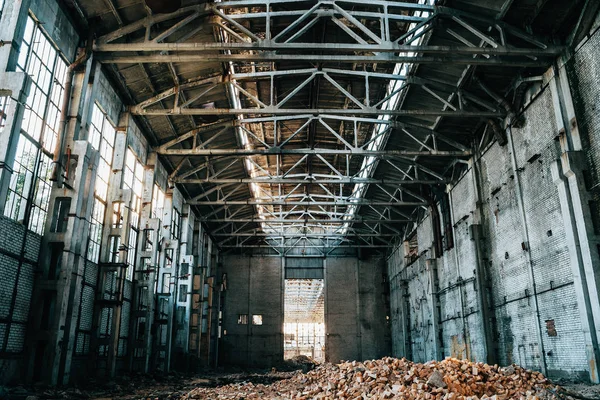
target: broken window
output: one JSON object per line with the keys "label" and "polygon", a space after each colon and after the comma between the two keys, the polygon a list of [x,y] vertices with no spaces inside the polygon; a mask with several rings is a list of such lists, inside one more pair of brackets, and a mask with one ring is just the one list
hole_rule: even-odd
{"label": "broken window", "polygon": [[[6,120],[7,116],[8,108],[10,104],[10,97],[5,95],[6,96],[0,96],[0,133],[2,133],[6,125]],[[0,4],[1,2],[3,0],[0,0]],[[0,13],[1,15],[1,10]]]}
{"label": "broken window", "polygon": [[152,218],[161,218],[164,206],[165,195],[163,191],[158,184],[155,184],[153,189],[152,208]]}
{"label": "broken window", "polygon": [[545,321],[546,323],[547,332],[548,336],[552,337],[556,337],[557,335],[557,333],[554,319],[550,319]]}
{"label": "broken window", "polygon": [[187,280],[189,277],[190,276],[189,271],[189,264],[187,263],[182,263],[180,264],[179,279],[183,280]]}
{"label": "broken window", "polygon": [[129,234],[127,250],[127,266],[128,264],[126,278],[132,281],[133,277],[133,273],[135,266],[136,248],[138,233],[137,229],[131,227]]}
{"label": "broken window", "polygon": [[189,285],[182,284],[180,285],[179,286],[179,297],[178,301],[181,302],[186,302],[188,293],[187,294],[188,286]]}
{"label": "broken window", "polygon": [[136,157],[132,150],[128,148],[126,153],[125,164],[123,179],[123,188],[132,190],[131,209],[131,225],[137,228],[138,226],[141,209],[142,183],[144,171],[141,162]]}
{"label": "broken window", "polygon": [[166,249],[165,254],[165,268],[171,268],[173,265],[173,256],[174,254],[173,249]]}
{"label": "broken window", "polygon": [[248,323],[248,314],[238,314],[237,324],[240,325],[247,325]]}
{"label": "broken window", "polygon": [[138,288],[137,305],[137,310],[146,310],[148,307],[148,287],[146,286],[142,286]]}
{"label": "broken window", "polygon": [[117,229],[121,228],[123,219],[122,215],[123,207],[123,203],[121,202],[114,202],[113,205],[112,224],[112,228]]}
{"label": "broken window", "polygon": [[163,275],[162,284],[162,288],[161,293],[166,294],[170,294],[170,286],[171,274],[169,273],[164,273]]}
{"label": "broken window", "polygon": [[171,235],[172,239],[177,240],[179,240],[181,232],[180,233],[181,216],[180,211],[175,208],[173,208],[172,212],[171,231]]}
{"label": "broken window", "polygon": [[417,232],[413,232],[403,244],[404,247],[405,261],[407,265],[415,261],[419,256],[418,243],[418,239],[416,233]]}
{"label": "broken window", "polygon": [[[18,70],[25,72],[31,77],[31,87],[25,106],[16,155],[13,167],[13,175],[10,182],[5,215],[23,223],[36,233],[42,234],[47,215],[51,185],[50,181],[52,161],[60,125],[59,121],[67,66],[57,50],[47,38],[33,18],[28,17],[23,40],[21,44],[18,59]],[[6,106],[0,105],[0,110]]]}
{"label": "broken window", "polygon": [[120,250],[121,240],[120,236],[110,236],[109,239],[109,262],[116,263],[118,263],[120,259]]}
{"label": "broken window", "polygon": [[55,201],[54,209],[53,214],[53,222],[51,226],[51,232],[66,232],[68,220],[68,215],[71,203],[71,198],[67,197],[58,197]]}
{"label": "broken window", "polygon": [[154,230],[152,229],[144,229],[143,232],[143,240],[142,247],[143,251],[152,251],[154,240]]}
{"label": "broken window", "polygon": [[133,277],[133,273],[135,266],[135,261],[137,246],[137,242],[139,231],[139,223],[141,212],[141,208],[142,184],[144,171],[141,163],[136,157],[132,150],[128,148],[126,153],[125,164],[123,179],[123,187],[131,190],[132,194],[130,209],[130,225],[127,260],[128,267],[126,276],[130,281]]}
{"label": "broken window", "polygon": [[87,259],[97,264],[99,260],[100,245],[102,237],[108,192],[108,186],[111,173],[113,152],[115,137],[115,129],[110,123],[105,113],[104,114],[97,104],[93,104],[92,117],[89,136],[88,139],[94,149],[99,150],[100,156],[95,182],[94,195],[94,200],[92,212],[88,242],[88,248]]}

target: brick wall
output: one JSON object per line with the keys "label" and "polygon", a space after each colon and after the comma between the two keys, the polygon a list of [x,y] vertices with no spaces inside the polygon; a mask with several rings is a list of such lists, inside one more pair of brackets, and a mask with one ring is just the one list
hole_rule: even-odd
{"label": "brick wall", "polygon": [[591,211],[596,216],[596,220],[600,221],[600,84],[600,30],[600,15],[598,15],[592,35],[581,43],[566,65],[576,110],[578,125],[587,159],[590,175],[586,185],[596,202],[596,206]]}
{"label": "brick wall", "polygon": [[[497,348],[493,348],[500,364],[518,363],[529,368],[539,369],[544,358],[551,376],[584,376],[587,369],[586,354],[557,189],[550,172],[550,164],[560,157],[560,145],[554,138],[557,132],[550,89],[544,88],[526,110],[524,127],[512,129],[519,178],[521,182],[528,234],[525,238],[518,199],[516,177],[511,165],[510,148],[492,144],[477,162],[482,208],[477,211],[474,170],[470,168],[450,192],[453,208],[455,246],[437,259],[438,298],[440,309],[440,325],[442,341],[442,356],[468,357],[474,360],[485,361],[485,340],[478,300],[475,247],[469,233],[469,225],[480,223],[484,233],[484,267],[487,272],[493,321],[486,322],[492,331]],[[433,358],[431,317],[426,313],[430,282],[425,267],[425,259],[432,256],[427,253],[411,264],[406,266],[401,247],[387,260],[390,279],[394,355],[401,356],[407,354],[419,362]],[[430,219],[425,217],[417,229],[419,252],[429,249],[432,242]],[[401,313],[401,281],[408,282],[409,317]],[[536,314],[530,268],[532,268],[538,294],[539,322]],[[410,328],[410,343],[402,343],[406,335],[403,329],[407,317]],[[556,327],[556,336],[545,327],[547,323]],[[543,343],[539,343],[538,322],[541,326]],[[411,353],[405,348],[409,344]]]}
{"label": "brick wall", "polygon": [[[26,232],[24,225],[0,215],[0,277],[0,336],[0,367],[0,382],[7,382],[13,379],[18,379],[25,354],[24,342],[31,303],[35,270],[39,253],[41,240],[40,236],[30,231]],[[24,254],[21,259],[22,249]],[[25,239],[25,246],[22,245]]]}

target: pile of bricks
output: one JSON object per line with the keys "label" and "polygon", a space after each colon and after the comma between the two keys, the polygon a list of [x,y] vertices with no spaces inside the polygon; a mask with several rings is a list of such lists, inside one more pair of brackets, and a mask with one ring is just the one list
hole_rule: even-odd
{"label": "pile of bricks", "polygon": [[233,384],[215,388],[198,388],[191,391],[185,398],[192,399],[398,399],[443,399],[448,400],[471,399],[552,399],[558,388],[549,383],[541,373],[523,369],[517,366],[502,367],[449,358],[441,362],[433,361],[424,364],[414,363],[404,359],[384,358],[380,360],[360,362],[345,362],[337,365],[325,364],[305,374],[298,373],[289,379],[278,381],[271,385],[255,384],[248,382]]}

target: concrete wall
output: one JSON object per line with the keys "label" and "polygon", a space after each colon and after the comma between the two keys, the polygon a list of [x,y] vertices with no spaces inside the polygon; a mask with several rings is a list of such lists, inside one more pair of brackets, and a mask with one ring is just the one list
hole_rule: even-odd
{"label": "concrete wall", "polygon": [[[222,361],[227,364],[267,367],[277,364],[283,360],[283,275],[282,258],[276,257],[223,256],[223,273],[227,275],[227,288],[223,297],[223,334],[220,352]],[[262,315],[264,325],[252,325],[252,315]],[[236,323],[240,314],[248,315],[248,324],[244,325]]]}
{"label": "concrete wall", "polygon": [[[224,295],[223,312],[223,326],[224,334],[221,347],[222,361],[227,364],[259,366],[266,367],[275,365],[283,360],[283,266],[281,257],[223,256],[223,272],[227,274],[227,290]],[[326,360],[333,362],[350,359],[369,359],[381,357],[390,353],[390,333],[386,315],[384,274],[385,264],[382,259],[362,260],[347,258],[325,258],[325,312],[326,338]],[[263,314],[263,326],[257,326],[250,323],[254,314]],[[249,315],[249,325],[241,325],[236,322],[240,314]]]}
{"label": "concrete wall", "polygon": [[326,361],[337,362],[341,360],[361,360],[378,358],[390,354],[390,330],[386,319],[387,309],[385,298],[384,271],[384,262],[380,259],[361,260],[356,258],[326,258],[325,263],[325,307],[326,339]]}
{"label": "concrete wall", "polygon": [[[416,228],[419,257],[415,260],[407,259],[403,245],[397,248],[388,260],[393,354],[420,361],[451,356],[479,361],[495,361],[502,365],[516,363],[528,368],[543,370],[550,376],[579,378],[596,380],[594,345],[595,311],[598,307],[596,285],[598,266],[595,260],[598,241],[591,222],[599,214],[596,202],[575,204],[576,199],[590,195],[592,199],[600,198],[598,190],[600,157],[598,142],[600,127],[598,110],[600,67],[600,34],[594,32],[576,51],[572,58],[566,62],[569,80],[567,85],[562,62],[548,72],[541,83],[534,87],[534,97],[528,100],[523,111],[524,125],[507,129],[512,138],[507,146],[492,144],[470,161],[469,167],[459,182],[449,189],[453,219],[454,247],[440,255],[434,254],[431,218],[425,214]],[[556,175],[556,165],[571,169],[573,153],[584,153],[592,174],[584,179],[586,168],[567,185],[567,196]],[[572,87],[576,105],[574,114],[569,105],[568,86]],[[573,221],[580,228],[569,226],[570,210],[576,217],[579,208],[583,217]],[[591,249],[578,261],[578,246]],[[472,232],[480,226],[483,238],[479,241]],[[581,150],[576,146],[580,136],[583,145]],[[590,261],[586,267],[586,254]]]}

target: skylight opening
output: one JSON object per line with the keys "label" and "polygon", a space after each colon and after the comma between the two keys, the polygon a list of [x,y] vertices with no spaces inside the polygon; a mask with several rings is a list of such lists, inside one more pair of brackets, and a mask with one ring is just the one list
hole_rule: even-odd
{"label": "skylight opening", "polygon": [[[357,203],[346,206],[345,212],[338,217],[348,221],[338,227],[332,226],[322,226],[324,233],[346,234],[357,211],[360,200],[364,198],[368,185],[362,182],[355,185],[348,199],[348,203]],[[388,122],[392,115],[385,114],[377,117],[382,122],[375,125],[367,150],[372,151],[377,151],[382,149],[389,135],[390,130]],[[269,206],[257,204],[256,208],[261,228],[266,234],[272,234],[274,238],[281,230],[283,224],[268,223],[269,216],[277,217],[278,213]],[[405,83],[402,78],[389,81],[386,93],[389,98],[382,104],[382,110],[396,110],[404,90]],[[371,177],[378,163],[378,159],[372,156],[364,157],[359,173],[355,177],[363,179]],[[246,132],[239,126],[235,128],[242,148],[251,149],[252,145]],[[233,108],[242,109],[240,94],[233,80],[230,85]],[[255,165],[250,158],[246,156],[244,165],[250,178],[256,178],[261,176]],[[400,63],[394,66],[393,74],[403,77],[407,77],[412,64]],[[260,201],[261,197],[261,188],[254,182],[248,185],[255,200]],[[421,33],[426,28],[422,27],[413,32],[411,37],[420,36],[409,44],[413,46],[419,46],[423,40]],[[429,16],[430,11],[415,11],[414,16]],[[308,213],[302,212],[300,217],[322,214],[317,211]],[[225,42],[229,41],[227,32],[221,30],[222,40]],[[434,0],[419,0],[418,4],[433,4]],[[232,61],[229,65],[231,75],[235,74],[235,68]],[[408,31],[415,29],[417,23],[413,23],[409,26]],[[306,174],[295,174],[288,177],[306,177]],[[299,210],[294,207],[289,214],[298,214]],[[410,56],[415,53],[405,52],[401,56]],[[244,115],[237,115],[238,120],[243,120]],[[317,177],[331,178],[330,174]],[[265,180],[268,183],[268,177],[264,176]]]}
{"label": "skylight opening", "polygon": [[[377,117],[382,122],[375,125],[367,150],[372,151],[382,150],[384,143],[389,135],[389,131],[387,122],[391,119],[391,115],[387,114],[382,114]],[[382,104],[382,110],[393,110],[397,109],[403,90],[400,89],[404,86],[404,80],[398,79],[389,81],[386,96],[391,96]],[[371,156],[363,158],[363,162],[359,171],[358,178],[367,178],[371,176],[378,164],[378,159]],[[368,184],[362,182],[355,184],[351,197],[354,200],[358,201],[365,196]],[[398,76],[407,77],[412,64],[408,63],[400,63],[395,65],[393,74]],[[358,205],[351,205],[347,207],[347,212],[343,219],[348,220],[353,219],[358,209]],[[410,46],[417,46],[421,44],[423,40],[423,35],[416,40],[410,42]],[[414,16],[429,16],[429,11],[415,11]],[[350,226],[349,222],[342,224],[342,234],[346,234]],[[422,27],[414,32],[409,38],[420,34],[426,28]],[[433,0],[419,0],[419,4],[429,4],[433,5]],[[399,53],[403,56],[411,56],[415,54],[411,52]],[[413,23],[409,26],[408,32],[416,27],[417,23]]]}

